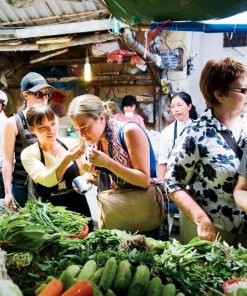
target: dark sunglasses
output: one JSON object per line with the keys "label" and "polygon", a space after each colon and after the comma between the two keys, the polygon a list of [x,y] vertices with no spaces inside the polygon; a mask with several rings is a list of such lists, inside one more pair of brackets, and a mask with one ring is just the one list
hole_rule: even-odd
{"label": "dark sunglasses", "polygon": [[230,88],[230,90],[236,92],[241,93],[245,95],[247,95],[247,88]]}
{"label": "dark sunglasses", "polygon": [[30,93],[36,97],[38,99],[42,99],[44,98],[49,100],[50,98],[51,100],[52,92],[50,91],[44,93],[40,91],[37,92],[28,92]]}

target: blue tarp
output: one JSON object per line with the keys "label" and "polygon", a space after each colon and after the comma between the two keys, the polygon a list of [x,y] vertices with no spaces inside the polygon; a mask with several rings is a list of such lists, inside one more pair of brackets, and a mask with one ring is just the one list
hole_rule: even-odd
{"label": "blue tarp", "polygon": [[235,33],[240,32],[247,32],[247,24],[218,24],[195,22],[171,22],[163,27],[161,22],[152,22],[150,26],[151,30],[153,30],[160,26],[159,30],[181,31],[201,32],[210,33],[231,32]]}

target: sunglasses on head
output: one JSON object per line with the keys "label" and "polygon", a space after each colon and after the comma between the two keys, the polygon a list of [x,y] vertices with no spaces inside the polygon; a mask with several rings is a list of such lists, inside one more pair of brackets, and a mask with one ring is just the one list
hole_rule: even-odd
{"label": "sunglasses on head", "polygon": [[31,93],[33,95],[38,99],[42,99],[44,98],[49,100],[50,98],[51,100],[52,92],[50,91],[48,91],[44,93],[40,91],[36,91],[38,92],[28,92]]}

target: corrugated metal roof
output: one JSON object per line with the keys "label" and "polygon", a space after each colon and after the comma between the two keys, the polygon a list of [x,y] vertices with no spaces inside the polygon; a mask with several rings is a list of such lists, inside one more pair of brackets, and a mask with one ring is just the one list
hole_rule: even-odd
{"label": "corrugated metal roof", "polygon": [[59,0],[43,0],[35,1],[32,6],[27,7],[23,8],[17,8],[7,3],[6,0],[0,0],[0,27],[20,27],[40,25],[45,24],[52,23],[56,23],[79,20],[82,21],[88,14],[93,15],[94,11],[96,12],[105,8],[101,3],[96,0],[92,1],[83,0],[80,2],[67,1]]}

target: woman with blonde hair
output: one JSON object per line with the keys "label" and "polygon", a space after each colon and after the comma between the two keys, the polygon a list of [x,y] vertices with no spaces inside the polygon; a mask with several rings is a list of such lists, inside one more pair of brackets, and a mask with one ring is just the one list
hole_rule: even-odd
{"label": "woman with blonde hair", "polygon": [[[92,173],[95,178],[97,177],[99,182],[98,187],[99,192],[111,189],[122,188],[140,188],[145,191],[151,186],[150,179],[156,177],[155,158],[153,149],[149,139],[146,133],[139,125],[134,122],[129,122],[125,123],[119,122],[105,114],[103,103],[99,98],[93,95],[87,94],[73,99],[69,106],[68,114],[75,129],[79,131],[81,137],[85,139],[86,143],[95,147],[88,150],[88,161],[82,165],[84,169]],[[158,237],[161,223],[154,228],[148,230],[149,234]],[[152,216],[154,209],[149,209],[149,219],[145,220],[146,226],[151,225]]]}

